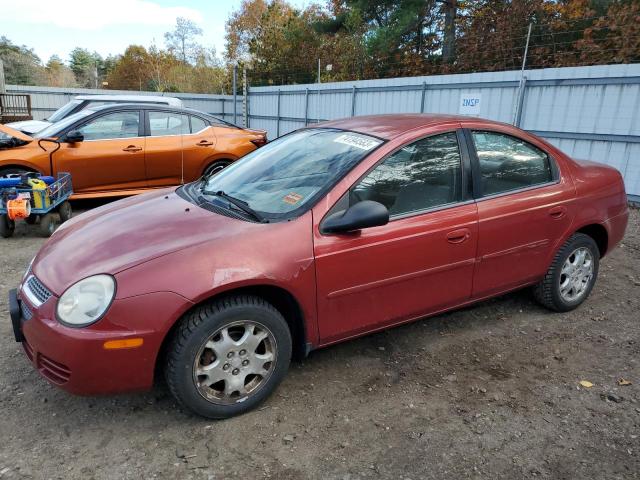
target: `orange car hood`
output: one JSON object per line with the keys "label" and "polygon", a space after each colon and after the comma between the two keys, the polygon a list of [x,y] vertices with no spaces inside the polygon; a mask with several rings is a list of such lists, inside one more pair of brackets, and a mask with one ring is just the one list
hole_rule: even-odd
{"label": "orange car hood", "polygon": [[33,137],[32,137],[12,128],[9,127],[5,125],[0,124],[0,131],[18,139],[29,142],[33,141]]}

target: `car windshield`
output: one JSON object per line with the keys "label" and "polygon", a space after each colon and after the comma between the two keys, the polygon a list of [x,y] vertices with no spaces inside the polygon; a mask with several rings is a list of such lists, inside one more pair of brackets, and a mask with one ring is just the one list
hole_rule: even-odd
{"label": "car windshield", "polygon": [[367,155],[381,144],[382,140],[367,135],[327,128],[301,130],[282,137],[249,154],[205,182],[202,187],[203,194],[221,197],[226,196],[238,200],[267,219],[276,219],[293,216],[315,200]]}
{"label": "car windshield", "polygon": [[73,100],[61,107],[46,119],[48,121],[54,123],[59,121],[66,117],[72,110],[82,103],[82,100]]}
{"label": "car windshield", "polygon": [[62,120],[51,125],[33,135],[34,138],[40,138],[57,137],[61,131],[77,121],[88,116],[93,113],[95,113],[94,110],[89,109],[85,109],[75,113],[67,117]]}

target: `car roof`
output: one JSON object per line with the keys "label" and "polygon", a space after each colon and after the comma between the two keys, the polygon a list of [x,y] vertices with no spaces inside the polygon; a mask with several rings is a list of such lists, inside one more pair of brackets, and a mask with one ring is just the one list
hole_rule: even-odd
{"label": "car roof", "polygon": [[208,113],[180,106],[163,105],[143,103],[119,103],[117,104],[108,104],[89,107],[86,110],[97,112],[108,110],[138,109],[170,111],[178,113],[185,113],[199,115],[214,119],[217,118]]}
{"label": "car roof", "polygon": [[115,102],[140,102],[144,103],[151,102],[159,102],[170,105],[182,105],[182,100],[175,97],[154,95],[122,95],[96,94],[94,95],[80,95],[75,97],[75,99],[80,100],[114,101]]}
{"label": "car roof", "polygon": [[[359,116],[325,122],[315,125],[318,127],[329,127],[352,131],[389,140],[408,131],[422,127],[448,123],[468,121],[471,117],[460,115],[438,114],[386,114],[382,115],[373,115]],[[473,117],[474,122],[486,123],[488,125],[502,125],[501,123]]]}

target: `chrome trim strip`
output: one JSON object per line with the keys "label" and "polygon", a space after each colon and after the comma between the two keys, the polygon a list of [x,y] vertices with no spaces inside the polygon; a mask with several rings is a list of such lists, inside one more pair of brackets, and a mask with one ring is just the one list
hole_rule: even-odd
{"label": "chrome trim strip", "polygon": [[35,276],[33,275],[29,275],[23,284],[21,292],[24,296],[26,296],[29,301],[34,307],[39,308],[43,303],[35,295],[32,291],[29,285],[29,281]]}

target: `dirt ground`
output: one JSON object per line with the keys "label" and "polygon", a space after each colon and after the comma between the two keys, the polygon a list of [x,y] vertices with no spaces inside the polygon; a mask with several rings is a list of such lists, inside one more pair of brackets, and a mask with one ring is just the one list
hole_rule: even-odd
{"label": "dirt ground", "polygon": [[[42,241],[21,226],[12,240],[0,239],[0,379],[0,478],[102,479],[121,478],[195,479],[252,478],[304,479],[309,478],[347,479],[376,478],[403,479],[488,478],[607,479],[640,478],[640,212],[634,209],[623,245],[603,260],[599,279],[590,298],[579,310],[566,314],[552,314],[534,303],[528,291],[517,292],[456,312],[435,317],[312,353],[308,359],[294,363],[286,380],[260,410],[226,421],[207,421],[179,410],[163,384],[148,393],[99,398],[73,397],[51,386],[36,373],[11,335],[6,292],[15,286]],[[594,383],[590,389],[579,386],[581,379]],[[633,383],[619,386],[621,377]]]}

